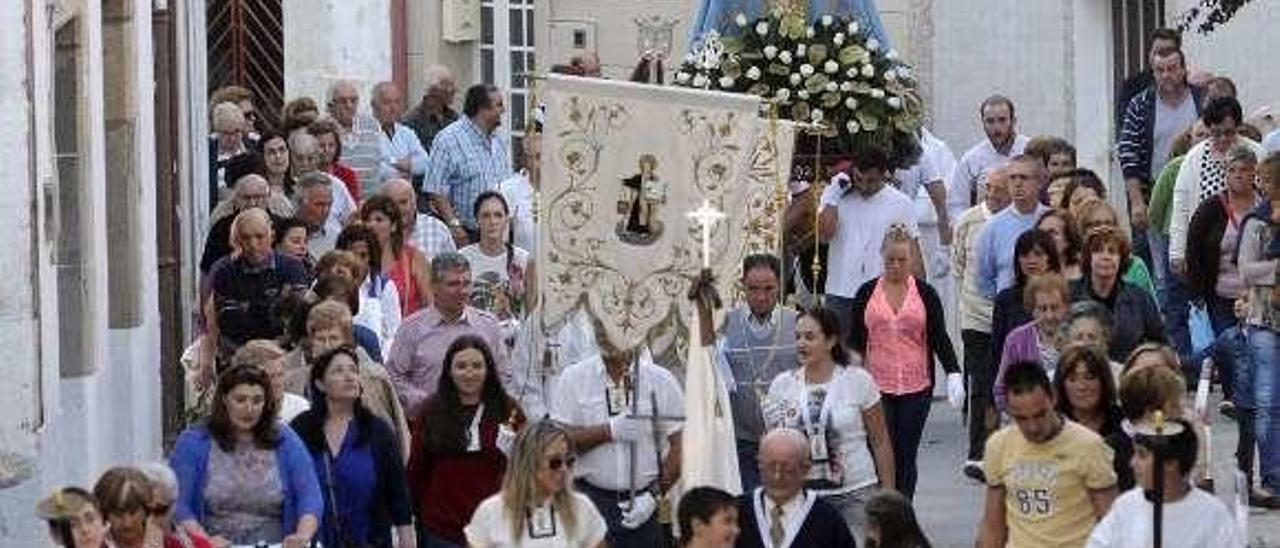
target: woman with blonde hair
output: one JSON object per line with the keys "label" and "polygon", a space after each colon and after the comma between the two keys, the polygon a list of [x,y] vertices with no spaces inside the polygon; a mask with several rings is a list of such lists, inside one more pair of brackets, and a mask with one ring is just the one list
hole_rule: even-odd
{"label": "woman with blonde hair", "polygon": [[545,420],[528,425],[516,438],[506,469],[501,492],[490,497],[480,504],[464,531],[469,546],[480,548],[511,546],[528,548],[569,546],[604,548],[607,528],[604,520],[587,497],[574,491],[571,482],[576,457],[568,431],[557,422]]}

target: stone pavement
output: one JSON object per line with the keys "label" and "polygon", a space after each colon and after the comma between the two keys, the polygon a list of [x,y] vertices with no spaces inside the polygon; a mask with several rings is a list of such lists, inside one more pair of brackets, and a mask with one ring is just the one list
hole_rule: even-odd
{"label": "stone pavement", "polygon": [[[920,474],[915,501],[917,516],[934,547],[942,548],[965,548],[974,546],[984,501],[983,486],[962,476],[960,470],[966,450],[967,438],[962,426],[960,413],[941,400],[935,400],[924,435],[919,458]],[[1233,481],[1234,457],[1237,429],[1233,420],[1219,416],[1214,421],[1212,435],[1214,475],[1219,496],[1230,505],[1234,490]],[[1280,510],[1249,509],[1249,546],[1255,548],[1280,547]]]}

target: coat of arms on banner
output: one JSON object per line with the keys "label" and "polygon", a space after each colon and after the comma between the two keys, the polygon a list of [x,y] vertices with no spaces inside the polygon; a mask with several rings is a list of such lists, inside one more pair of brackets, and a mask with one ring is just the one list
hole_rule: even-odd
{"label": "coat of arms on banner", "polygon": [[727,214],[729,222],[717,224],[710,237],[711,268],[721,282],[736,280],[742,258],[751,251],[771,251],[776,244],[776,218],[780,215],[776,179],[768,174],[776,158],[789,162],[790,148],[776,142],[760,143],[769,128],[759,118],[759,98],[609,81],[551,76],[544,84],[548,120],[543,135],[542,211],[538,248],[546,325],[555,325],[580,305],[604,324],[609,341],[622,350],[643,345],[656,328],[686,319],[690,304],[685,294],[702,266],[700,228],[686,216],[705,201]]}

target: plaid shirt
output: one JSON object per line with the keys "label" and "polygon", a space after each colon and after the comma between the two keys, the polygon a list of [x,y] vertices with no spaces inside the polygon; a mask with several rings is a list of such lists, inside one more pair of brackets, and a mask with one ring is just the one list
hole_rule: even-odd
{"label": "plaid shirt", "polygon": [[425,192],[448,196],[461,223],[470,230],[476,230],[476,221],[471,209],[475,199],[484,191],[496,189],[501,181],[512,175],[512,171],[505,141],[495,135],[487,136],[469,118],[463,117],[452,123],[436,135],[432,145],[431,156],[425,177],[424,188]]}
{"label": "plaid shirt", "polygon": [[427,213],[418,213],[413,231],[410,237],[410,244],[424,253],[428,261],[441,253],[456,251],[456,246],[448,227],[444,222]]}

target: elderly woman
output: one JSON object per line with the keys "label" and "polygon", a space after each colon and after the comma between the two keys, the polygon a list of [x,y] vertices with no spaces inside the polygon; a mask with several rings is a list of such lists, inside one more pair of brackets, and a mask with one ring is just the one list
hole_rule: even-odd
{"label": "elderly woman", "polygon": [[502,387],[493,355],[484,340],[472,335],[463,335],[454,340],[445,353],[446,374],[440,375],[437,391],[427,400],[417,421],[411,458],[409,479],[414,498],[417,502],[419,520],[428,538],[427,546],[465,545],[465,523],[482,501],[499,491],[516,430],[524,420],[517,404]]}
{"label": "elderly woman", "polygon": [[546,420],[530,424],[517,436],[502,481],[502,490],[480,503],[464,530],[468,546],[479,548],[518,546],[529,548],[549,548],[566,546],[604,548],[607,525],[589,498],[574,491],[571,483],[576,456],[567,429],[552,421]]}
{"label": "elderly woman", "polygon": [[35,513],[46,522],[51,539],[55,545],[67,548],[114,548],[108,539],[108,528],[100,510],[96,498],[86,490],[75,487],[65,487],[57,490],[52,495],[38,503]]}
{"label": "elderly woman", "polygon": [[1061,273],[1061,267],[1054,240],[1048,233],[1038,230],[1030,230],[1020,235],[1016,241],[1014,254],[1016,262],[1015,279],[1014,285],[999,292],[993,303],[993,319],[991,359],[994,366],[998,366],[1008,334],[1015,328],[1032,320],[1031,312],[1025,307],[1023,295],[1027,284],[1034,277],[1049,273]]}
{"label": "elderly woman", "polygon": [[1026,285],[1023,294],[1024,307],[1032,311],[1033,320],[1011,331],[1005,341],[994,389],[995,399],[998,409],[1004,411],[1007,400],[1004,378],[1007,369],[1014,363],[1027,362],[1038,363],[1052,377],[1057,368],[1060,351],[1063,347],[1061,333],[1062,321],[1065,317],[1070,300],[1070,291],[1065,279],[1060,274],[1050,273],[1032,278]]}
{"label": "elderly woman", "polygon": [[359,214],[362,221],[374,231],[381,247],[382,273],[396,285],[401,303],[401,316],[406,317],[421,308],[425,308],[430,304],[431,292],[430,277],[428,273],[429,263],[422,251],[406,243],[404,238],[407,231],[396,203],[390,198],[381,194],[368,197],[361,206]]}
{"label": "elderly woman", "polygon": [[342,156],[342,148],[341,129],[337,122],[327,118],[314,121],[307,126],[307,132],[316,138],[321,152],[320,170],[336,177],[343,182],[351,196],[358,201],[362,198],[360,181],[356,172],[351,168],[339,160]]}
{"label": "elderly woman", "polygon": [[964,390],[957,358],[946,330],[944,313],[940,299],[932,287],[912,275],[912,249],[915,244],[907,228],[901,225],[892,225],[887,231],[882,245],[883,275],[866,283],[858,290],[854,299],[850,349],[860,354],[864,364],[879,389],[894,456],[895,487],[910,499],[914,494],[917,477],[916,457],[932,400],[936,364],[939,360],[947,376],[948,397],[952,406],[958,406],[964,401]]}
{"label": "elderly woman", "polygon": [[251,208],[238,214],[232,224],[231,231],[237,251],[213,267],[208,276],[208,294],[203,303],[205,328],[198,361],[205,385],[212,378],[215,361],[225,362],[244,343],[253,339],[273,339],[283,334],[283,326],[279,320],[279,306],[286,293],[305,290],[310,280],[305,266],[298,260],[276,253],[272,248],[273,235],[269,215],[263,209]]}
{"label": "elderly woman", "polygon": [[280,420],[288,422],[311,407],[310,402],[304,397],[285,391],[285,375],[284,360],[286,353],[275,341],[259,339],[250,341],[240,348],[231,358],[231,367],[248,366],[258,367],[267,374],[271,385],[271,397],[276,400]]}
{"label": "elderly woman", "polygon": [[278,421],[276,403],[270,396],[270,381],[265,373],[254,367],[231,368],[219,377],[210,418],[190,427],[179,436],[169,462],[178,478],[179,492],[175,515],[181,527],[194,534],[209,537],[217,547],[231,544],[282,543],[285,548],[302,548],[310,543],[317,530],[323,511],[321,490],[305,445],[289,427]]}
{"label": "elderly woman", "polygon": [[1109,357],[1117,361],[1125,359],[1134,348],[1146,341],[1165,342],[1163,323],[1151,294],[1120,278],[1122,265],[1127,264],[1130,252],[1128,239],[1119,230],[1106,226],[1095,228],[1086,237],[1082,261],[1085,277],[1072,285],[1073,302],[1092,300],[1105,306],[1111,314],[1114,326]]}
{"label": "elderly woman", "polygon": [[[300,345],[284,357],[285,373],[284,390],[293,394],[310,395],[309,377],[311,366],[315,359],[341,346],[354,344],[351,314],[348,307],[336,301],[324,301],[314,304],[305,314],[305,337]],[[371,358],[364,350],[357,348],[363,404],[375,415],[389,424],[395,432],[400,442],[404,460],[408,459],[410,434],[405,414],[385,369]]]}
{"label": "elderly woman", "polygon": [[366,273],[359,281],[358,295],[359,305],[354,321],[358,325],[365,326],[377,335],[381,348],[389,349],[402,320],[399,293],[394,283],[382,272],[382,248],[375,233],[368,227],[362,224],[354,224],[345,228],[339,235],[337,242],[337,249],[351,252],[360,262],[360,267]]}
{"label": "elderly woman", "polygon": [[361,401],[359,358],[354,347],[343,345],[317,358],[310,374],[314,407],[290,422],[310,451],[316,473],[324,485],[325,517],[319,536],[323,546],[390,546],[392,526],[397,538],[397,548],[412,548],[416,547],[410,500],[406,485],[398,438],[387,423],[373,414]]}
{"label": "elderly woman", "polygon": [[146,476],[136,469],[129,467],[113,467],[105,472],[98,480],[93,490],[103,516],[109,526],[109,538],[117,548],[152,548],[164,537],[164,532],[150,521],[150,506],[152,495],[152,487]]}
{"label": "elderly woman", "polygon": [[310,97],[300,97],[291,100],[284,104],[281,111],[281,130],[286,136],[300,129],[305,129],[312,123],[319,119],[319,110],[315,100]]}
{"label": "elderly woman", "polygon": [[[1091,348],[1105,356],[1109,355],[1110,344],[1113,327],[1110,311],[1101,304],[1090,300],[1071,304],[1064,326],[1064,342],[1069,346],[1085,346]],[[1123,363],[1107,358],[1115,383],[1118,387],[1123,368]]]}
{"label": "elderly woman", "polygon": [[1197,236],[1186,244],[1186,278],[1193,295],[1206,303],[1215,333],[1220,333],[1235,322],[1234,302],[1246,294],[1246,287],[1236,260],[1236,251],[1240,241],[1242,222],[1261,202],[1255,188],[1258,158],[1250,147],[1236,146],[1227,153],[1226,187],[1223,192],[1202,202],[1190,220],[1188,232]]}
{"label": "elderly woman", "polygon": [[207,538],[192,535],[186,529],[177,527],[173,520],[174,509],[178,495],[177,477],[166,462],[145,462],[136,467],[149,481],[151,488],[151,498],[148,508],[155,527],[164,534],[164,548],[213,548]]}
{"label": "elderly woman", "polygon": [[[1091,199],[1086,200],[1077,208],[1073,214],[1079,234],[1084,238],[1095,229],[1101,227],[1108,227],[1119,230],[1120,226],[1116,212],[1112,206],[1103,199]],[[1139,257],[1130,255],[1121,267],[1122,279],[1144,290],[1154,298],[1157,294],[1147,264]]]}
{"label": "elderly woman", "polygon": [[1247,290],[1248,304],[1244,320],[1248,327],[1247,356],[1255,410],[1253,420],[1258,446],[1263,487],[1274,493],[1280,493],[1280,383],[1280,299],[1280,230],[1280,156],[1273,154],[1265,159],[1260,166],[1260,173],[1269,198],[1246,218],[1240,229],[1238,268]]}
{"label": "elderly woman", "polygon": [[222,199],[227,182],[224,177],[224,170],[227,160],[250,151],[251,144],[246,135],[248,126],[242,112],[236,104],[230,102],[216,103],[212,108],[210,125],[213,133],[209,136],[209,203],[211,208]]}

